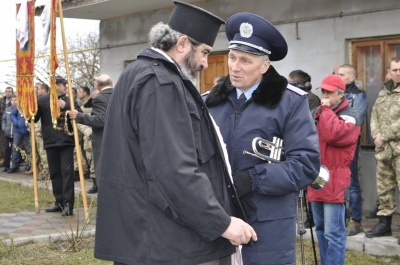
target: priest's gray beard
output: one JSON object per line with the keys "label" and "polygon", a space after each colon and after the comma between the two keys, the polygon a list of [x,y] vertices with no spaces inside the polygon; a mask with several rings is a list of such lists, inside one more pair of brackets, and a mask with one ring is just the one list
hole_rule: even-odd
{"label": "priest's gray beard", "polygon": [[188,53],[184,59],[182,64],[180,65],[181,69],[183,75],[188,79],[189,79],[196,87],[198,83],[199,73],[203,68],[203,66],[197,66],[197,64],[195,60],[195,50],[193,50],[189,53]]}

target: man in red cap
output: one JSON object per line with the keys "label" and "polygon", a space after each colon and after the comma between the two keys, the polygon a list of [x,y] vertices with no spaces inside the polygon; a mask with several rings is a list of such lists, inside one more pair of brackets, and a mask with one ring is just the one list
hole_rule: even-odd
{"label": "man in red cap", "polygon": [[345,84],[341,77],[337,75],[330,75],[324,78],[319,88],[322,92],[321,106],[313,112],[313,116],[317,125],[321,157],[321,164],[326,166],[329,170],[330,175],[330,179],[327,185],[321,190],[316,190],[308,187],[308,199],[311,203],[313,215],[320,252],[321,264],[344,264],[346,247],[345,209],[344,200],[344,189],[350,186],[350,176],[351,174],[349,166],[353,158],[360,130],[360,120],[359,122],[357,111],[349,106],[349,102],[344,95],[345,88]]}

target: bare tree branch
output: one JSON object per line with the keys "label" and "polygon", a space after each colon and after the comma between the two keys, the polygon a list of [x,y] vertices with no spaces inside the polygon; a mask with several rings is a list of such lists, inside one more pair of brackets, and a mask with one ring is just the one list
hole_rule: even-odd
{"label": "bare tree branch", "polygon": [[[97,32],[93,32],[83,35],[78,34],[74,37],[67,37],[68,57],[71,81],[72,86],[76,87],[83,86],[94,87],[95,83],[94,78],[100,73],[100,61],[99,36]],[[49,52],[50,54],[49,48],[39,49],[37,47],[35,57],[35,74],[34,83],[40,82],[49,84],[49,67],[50,61]],[[57,47],[58,59],[59,65],[55,75],[66,77],[66,72],[64,55],[61,47]],[[10,70],[2,81],[8,85],[15,88],[16,82],[16,72],[15,63],[10,63]]]}

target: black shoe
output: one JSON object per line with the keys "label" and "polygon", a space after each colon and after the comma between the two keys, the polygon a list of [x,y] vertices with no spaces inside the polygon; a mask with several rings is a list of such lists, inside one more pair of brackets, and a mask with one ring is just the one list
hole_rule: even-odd
{"label": "black shoe", "polygon": [[64,217],[71,216],[73,215],[73,209],[69,209],[68,207],[65,207],[64,210],[63,210],[61,215]]}
{"label": "black shoe", "polygon": [[367,220],[368,219],[373,219],[378,218],[377,214],[379,210],[379,204],[377,204],[374,209],[375,210],[373,210],[369,213],[366,215]]}
{"label": "black shoe", "polygon": [[45,209],[46,212],[61,212],[62,210],[63,209],[59,206],[56,205],[50,208]]}
{"label": "black shoe", "polygon": [[19,172],[20,168],[19,170],[19,167],[14,167],[16,168],[11,168],[11,169],[6,172],[8,173],[12,173]]}
{"label": "black shoe", "polygon": [[10,168],[6,167],[2,170],[2,172],[6,172],[10,170]]}
{"label": "black shoe", "polygon": [[87,191],[87,193],[92,194],[93,194],[97,193],[98,189],[98,187],[97,186],[93,186],[92,188]]}
{"label": "black shoe", "polygon": [[92,188],[87,191],[87,193],[92,194],[97,193],[98,189],[97,183],[95,178],[93,178],[93,184]]}
{"label": "black shoe", "polygon": [[367,238],[386,236],[391,236],[392,234],[391,226],[392,216],[379,216],[379,223],[371,230],[365,233]]}
{"label": "black shoe", "polygon": [[349,231],[348,236],[353,236],[358,234],[363,231],[360,224],[356,222],[353,222],[353,224]]}

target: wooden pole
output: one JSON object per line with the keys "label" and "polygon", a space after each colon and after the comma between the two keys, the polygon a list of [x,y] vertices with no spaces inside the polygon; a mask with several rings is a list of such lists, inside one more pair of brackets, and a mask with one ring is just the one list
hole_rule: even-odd
{"label": "wooden pole", "polygon": [[34,200],[36,213],[39,213],[38,193],[37,171],[37,165],[36,148],[35,135],[34,116],[31,117],[30,126],[31,146],[31,154],[32,156],[31,167],[33,170],[33,176],[34,194]]}
{"label": "wooden pole", "polygon": [[[89,215],[87,203],[87,199],[84,179],[82,165],[82,159],[81,152],[78,135],[77,125],[75,120],[72,120],[75,144],[79,173],[81,188],[83,202],[85,215],[87,224],[89,221]],[[67,49],[66,42],[64,27],[63,18],[63,14],[61,0],[58,0],[58,8],[60,19],[61,30],[62,34],[63,46],[64,57],[66,69],[67,76],[70,105],[71,110],[75,110],[73,94],[72,93],[72,87],[71,83],[69,66]]]}

